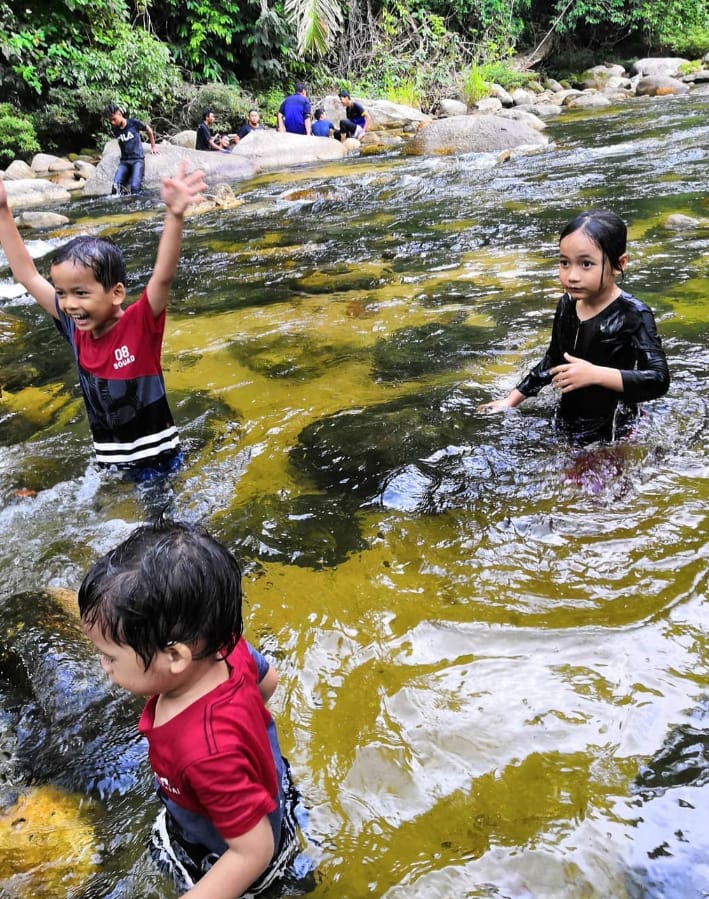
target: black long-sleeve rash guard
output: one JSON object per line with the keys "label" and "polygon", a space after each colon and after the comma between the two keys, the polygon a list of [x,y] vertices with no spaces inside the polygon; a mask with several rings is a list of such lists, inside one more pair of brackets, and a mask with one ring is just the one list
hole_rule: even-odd
{"label": "black long-sleeve rash guard", "polygon": [[625,292],[594,317],[583,322],[577,317],[575,301],[565,292],[556,309],[550,343],[545,355],[516,388],[526,396],[533,396],[552,381],[551,368],[566,362],[564,352],[597,365],[620,369],[624,391],[620,393],[599,386],[585,387],[563,394],[557,416],[558,422],[569,435],[580,442],[586,443],[596,440],[610,440],[622,434],[637,416],[637,403],[658,398],[668,391],[670,379],[666,358],[657,332],[653,313],[645,304]]}

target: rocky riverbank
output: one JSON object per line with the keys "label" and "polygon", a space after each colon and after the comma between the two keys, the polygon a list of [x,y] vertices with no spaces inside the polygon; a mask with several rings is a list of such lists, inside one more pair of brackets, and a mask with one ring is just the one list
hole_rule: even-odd
{"label": "rocky riverbank", "polygon": [[[159,144],[159,155],[146,154],[145,189],[158,189],[161,177],[173,171],[178,161],[185,158],[205,171],[207,183],[212,186],[245,180],[261,173],[307,164],[340,159],[351,153],[369,154],[398,151],[411,155],[446,155],[475,152],[499,153],[502,161],[509,151],[541,150],[547,142],[543,134],[546,120],[571,111],[601,110],[632,99],[700,92],[709,95],[709,53],[698,70],[683,58],[651,58],[636,61],[628,71],[622,65],[601,65],[584,72],[573,87],[548,78],[510,92],[493,84],[489,95],[469,107],[461,100],[442,100],[436,116],[425,115],[416,109],[382,100],[360,98],[371,115],[371,126],[361,142],[350,138],[344,143],[326,139],[285,134],[270,129],[254,132],[238,144],[230,154],[206,153],[194,150],[194,131],[184,131]],[[4,173],[10,205],[21,212],[17,221],[23,227],[48,228],[60,226],[66,220],[54,213],[28,211],[67,202],[73,195],[101,196],[109,194],[119,156],[117,142],[110,140],[99,159],[83,156],[67,159],[40,152],[29,164],[15,159]],[[337,95],[316,100],[330,120],[337,122],[344,114]]]}

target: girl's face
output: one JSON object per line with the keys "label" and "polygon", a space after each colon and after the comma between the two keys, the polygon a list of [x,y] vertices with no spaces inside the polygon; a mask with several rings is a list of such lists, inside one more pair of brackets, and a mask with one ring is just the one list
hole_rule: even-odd
{"label": "girl's face", "polygon": [[620,268],[614,270],[603,251],[583,230],[579,229],[563,238],[560,243],[559,268],[559,276],[562,286],[573,300],[582,302],[590,306],[606,305],[617,297],[618,291],[615,279],[622,271],[627,261],[626,254],[620,258]]}

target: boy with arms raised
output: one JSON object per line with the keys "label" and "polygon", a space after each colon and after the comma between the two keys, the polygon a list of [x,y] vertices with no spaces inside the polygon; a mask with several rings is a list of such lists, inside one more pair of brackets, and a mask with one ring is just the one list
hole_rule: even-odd
{"label": "boy with arms raised", "polygon": [[297,795],[279,747],[275,724],[265,705],[275,689],[278,674],[242,637],[241,571],[230,552],[199,527],[163,520],[138,529],[124,542],[93,565],[81,585],[78,598],[82,627],[101,655],[101,663],[112,682],[136,694],[150,696],[138,726],[147,739],[157,793],[164,806],[153,833],[151,853],[160,866],[193,899],[237,899],[248,889],[251,897],[274,886],[299,850],[294,814]]}
{"label": "boy with arms raised", "polygon": [[135,481],[147,481],[176,470],[181,460],[178,435],[167,401],[160,360],[166,308],[179,257],[185,211],[206,187],[201,171],[187,173],[184,161],[174,177],[162,179],[161,197],[166,207],[165,220],[152,275],[138,301],[124,308],[126,271],[123,255],[113,241],[92,237],[78,237],[61,246],[50,263],[51,282],[39,273],[15,225],[1,177],[0,182],[0,240],[15,278],[55,320],[56,326],[73,349],[99,466],[128,471]]}

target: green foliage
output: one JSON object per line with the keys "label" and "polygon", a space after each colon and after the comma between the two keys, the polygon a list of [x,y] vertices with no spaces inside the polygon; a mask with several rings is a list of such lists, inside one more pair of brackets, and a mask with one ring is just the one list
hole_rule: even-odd
{"label": "green foliage", "polygon": [[661,36],[665,46],[672,49],[674,53],[697,60],[709,52],[709,23],[705,26],[693,26],[676,31],[665,28]]}
{"label": "green foliage", "polygon": [[486,79],[480,66],[473,64],[463,74],[461,92],[462,97],[468,106],[471,106],[481,99],[489,95],[490,89],[490,84]]}
{"label": "green foliage", "polygon": [[298,52],[302,55],[309,53],[323,56],[332,45],[335,37],[341,29],[343,18],[343,13],[340,0],[285,0],[285,13],[296,30],[298,45]]}
{"label": "green foliage", "polygon": [[176,106],[165,112],[165,116],[172,115],[169,130],[176,131],[196,128],[202,119],[202,113],[205,108],[211,108],[216,116],[213,130],[220,132],[232,132],[246,120],[249,109],[258,104],[251,95],[236,85],[228,85],[221,83],[211,83],[199,86],[184,84],[180,90]]}
{"label": "green foliage", "polygon": [[15,110],[9,103],[1,103],[0,108],[0,166],[5,167],[16,158],[28,160],[41,150],[31,119]]}

